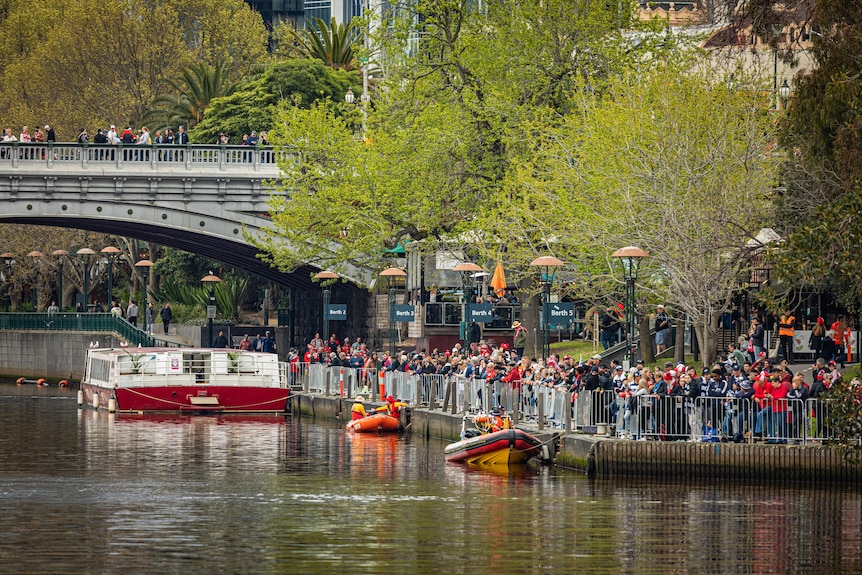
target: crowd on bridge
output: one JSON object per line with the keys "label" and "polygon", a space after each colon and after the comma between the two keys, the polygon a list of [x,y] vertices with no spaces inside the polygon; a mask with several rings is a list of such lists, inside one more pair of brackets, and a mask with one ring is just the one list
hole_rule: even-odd
{"label": "crowd on bridge", "polygon": [[[91,139],[90,132],[85,128],[80,129],[75,141],[82,144],[88,143],[110,145],[186,145],[190,144],[189,136],[184,126],[180,124],[175,131],[172,127],[157,129],[153,135],[146,125],[134,131],[129,125],[119,131],[116,125],[111,124],[108,128],[97,128]],[[35,131],[31,133],[29,127],[24,125],[17,137],[11,128],[5,127],[0,143],[12,143],[16,142],[27,143],[57,142],[56,131],[49,125],[45,125],[44,130],[37,127]],[[243,134],[238,145],[245,146],[269,146],[266,131],[253,130],[249,133]],[[229,136],[224,132],[220,132],[213,143],[217,145],[229,145]]]}

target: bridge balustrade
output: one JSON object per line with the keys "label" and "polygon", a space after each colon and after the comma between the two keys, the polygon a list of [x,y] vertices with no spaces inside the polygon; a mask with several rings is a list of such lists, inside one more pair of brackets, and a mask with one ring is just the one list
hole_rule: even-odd
{"label": "bridge balustrade", "polygon": [[284,153],[269,147],[196,145],[181,146],[169,144],[159,145],[120,145],[65,143],[33,143],[7,142],[0,144],[0,164],[17,168],[23,165],[30,167],[38,165],[48,168],[59,166],[73,166],[83,168],[103,168],[107,163],[117,168],[147,167],[154,170],[163,167],[191,170],[218,166],[222,171],[232,167],[246,167],[257,171],[263,168],[276,168]]}

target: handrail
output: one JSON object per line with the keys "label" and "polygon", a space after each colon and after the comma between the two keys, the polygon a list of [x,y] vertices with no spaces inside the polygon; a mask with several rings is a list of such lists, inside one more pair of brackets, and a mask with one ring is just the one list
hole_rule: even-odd
{"label": "handrail", "polygon": [[129,345],[147,347],[181,347],[178,343],[157,338],[134,326],[125,319],[110,313],[0,313],[0,329],[30,331],[69,331],[110,332],[129,342]]}
{"label": "handrail", "polygon": [[148,144],[144,145],[128,144],[56,143],[25,143],[15,142],[0,142],[0,166],[15,168],[26,166],[43,165],[49,169],[60,166],[101,169],[107,166],[124,167],[147,167],[154,170],[160,167],[169,167],[174,170],[178,168],[188,170],[201,167],[224,170],[230,167],[247,167],[256,170],[262,168],[277,168],[279,162],[287,153],[269,146],[255,146]]}

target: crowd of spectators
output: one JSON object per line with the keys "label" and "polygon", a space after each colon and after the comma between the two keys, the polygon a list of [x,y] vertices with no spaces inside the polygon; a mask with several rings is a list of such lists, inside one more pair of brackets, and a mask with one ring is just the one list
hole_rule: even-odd
{"label": "crowd of spectators", "polygon": [[[754,362],[737,345],[731,345],[713,366],[702,369],[670,362],[648,368],[641,360],[626,371],[615,359],[605,363],[598,353],[585,361],[551,355],[546,362],[520,355],[508,344],[494,345],[480,339],[471,349],[464,349],[459,342],[450,349],[419,350],[391,355],[387,352],[370,351],[361,339],[339,341],[334,334],[326,341],[317,334],[302,353],[292,348],[289,357],[290,362],[320,363],[363,370],[363,375],[396,370],[413,375],[437,374],[484,380],[485,384],[505,383],[522,396],[536,397],[543,388],[564,394],[568,403],[574,406],[579,398],[590,397],[590,421],[607,423],[615,436],[632,439],[792,443],[801,438],[807,399],[820,399],[842,375],[836,361],[819,358],[813,366],[810,382],[792,370],[786,359],[768,359],[763,352]],[[819,418],[817,431],[822,433],[823,419]]]}

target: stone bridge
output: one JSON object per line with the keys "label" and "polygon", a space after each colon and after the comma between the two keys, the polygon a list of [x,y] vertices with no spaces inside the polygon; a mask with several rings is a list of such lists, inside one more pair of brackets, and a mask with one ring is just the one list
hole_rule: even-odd
{"label": "stone bridge", "polygon": [[[155,242],[212,258],[259,275],[283,285],[304,288],[312,287],[309,277],[315,270],[308,266],[288,275],[272,268],[257,258],[257,250],[246,241],[244,230],[255,236],[269,223],[267,202],[271,196],[267,181],[279,177],[278,151],[265,147],[190,145],[136,146],[85,145],[72,143],[31,144],[14,143],[0,145],[0,222],[48,225],[81,229],[126,236]],[[367,284],[370,272],[356,268],[353,277]]]}
{"label": "stone bridge", "polygon": [[[245,232],[256,236],[268,223],[269,180],[279,177],[278,151],[267,147],[190,145],[138,146],[85,145],[73,143],[0,144],[0,223],[35,224],[88,230],[147,240],[209,257],[255,274],[291,289],[297,338],[311,337],[322,319],[321,287],[310,280],[316,269],[306,266],[285,274],[257,258],[258,250],[247,242]],[[371,320],[361,310],[368,309],[369,293],[351,283],[334,285],[332,289],[333,302],[348,303],[353,311],[342,329],[351,336],[369,337]],[[357,268],[349,275],[367,285],[371,276],[370,271]]]}

